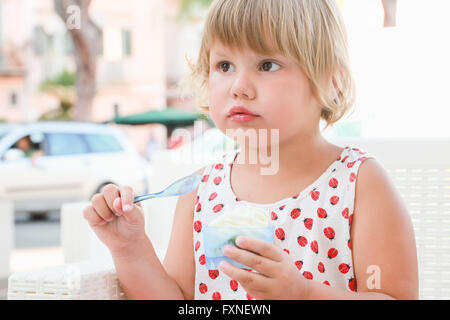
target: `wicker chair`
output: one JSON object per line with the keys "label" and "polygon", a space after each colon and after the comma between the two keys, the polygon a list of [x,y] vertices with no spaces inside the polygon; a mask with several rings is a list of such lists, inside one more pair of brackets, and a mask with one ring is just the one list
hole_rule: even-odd
{"label": "wicker chair", "polygon": [[[414,225],[419,263],[419,299],[450,299],[450,139],[399,139],[393,140],[367,139],[333,140],[341,146],[356,146],[374,155],[388,172],[407,205]],[[110,259],[100,259],[98,252],[106,250],[102,248],[87,254],[72,254],[74,262],[61,266],[13,274],[9,277],[8,290],[8,299],[125,299]],[[152,202],[147,218],[153,221],[158,217],[158,226],[164,225],[165,230],[170,230],[172,215],[166,213],[157,215],[153,212],[174,210],[176,199],[170,198]],[[161,239],[163,232],[147,230],[157,250],[161,260],[169,238]],[[153,181],[161,181],[162,185],[166,184],[175,177],[162,175],[159,177],[155,176]],[[92,236],[85,244],[88,247],[101,247]],[[76,237],[73,232],[67,236],[77,243]],[[81,219],[80,210],[78,215],[71,215]],[[155,170],[155,172],[167,172],[167,170]],[[78,234],[84,233],[78,229]],[[70,245],[66,245],[68,252]]]}

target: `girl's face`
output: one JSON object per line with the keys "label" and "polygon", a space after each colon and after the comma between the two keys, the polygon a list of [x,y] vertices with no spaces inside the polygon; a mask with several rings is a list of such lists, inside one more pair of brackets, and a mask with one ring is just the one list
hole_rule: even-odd
{"label": "girl's face", "polygon": [[[262,56],[248,49],[232,50],[216,41],[210,51],[210,67],[208,89],[210,115],[217,127],[224,133],[228,129],[275,129],[279,129],[279,142],[293,138],[309,137],[315,135],[319,127],[321,111],[316,100],[312,94],[308,78],[294,60],[288,57],[281,55]],[[257,116],[233,115],[229,114],[233,107],[243,107]],[[237,113],[243,110],[236,109]]]}

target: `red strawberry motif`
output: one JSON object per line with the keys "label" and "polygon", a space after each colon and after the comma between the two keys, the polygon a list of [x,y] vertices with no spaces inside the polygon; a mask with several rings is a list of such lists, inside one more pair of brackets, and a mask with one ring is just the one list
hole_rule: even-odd
{"label": "red strawberry motif", "polygon": [[300,193],[298,193],[291,198],[296,199],[297,199]]}
{"label": "red strawberry motif", "polygon": [[206,260],[205,259],[205,254],[203,254],[199,257],[199,261],[200,265],[205,265]]}
{"label": "red strawberry motif", "polygon": [[288,254],[290,254],[290,251],[287,249],[285,248],[282,250]]}
{"label": "red strawberry motif", "polygon": [[330,198],[330,204],[332,205],[336,205],[338,203],[339,199],[339,198],[338,196],[334,196]]}
{"label": "red strawberry motif", "polygon": [[328,258],[331,259],[335,258],[338,254],[338,250],[335,248],[330,248],[328,251]]}
{"label": "red strawberry motif", "polygon": [[208,273],[209,273],[209,277],[214,280],[215,279],[219,276],[219,270],[209,270]]}
{"label": "red strawberry motif", "polygon": [[350,290],[352,291],[356,291],[356,279],[354,278],[350,278],[348,281],[348,285]]}
{"label": "red strawberry motif", "polygon": [[200,232],[202,229],[202,225],[201,221],[198,220],[194,222],[194,229],[196,232]]}
{"label": "red strawberry motif", "polygon": [[319,262],[318,265],[318,270],[320,273],[324,273],[325,272],[325,268],[323,263],[321,262]]}
{"label": "red strawberry motif", "polygon": [[271,213],[271,220],[277,220],[278,218],[277,214],[273,211]]}
{"label": "red strawberry motif", "polygon": [[351,181],[349,182],[354,182],[356,179],[356,174],[352,172],[351,172],[349,180]]}
{"label": "red strawberry motif", "polygon": [[337,189],[338,184],[338,180],[336,178],[332,178],[331,180],[330,178],[329,185],[329,186],[335,189],[336,187]]}
{"label": "red strawberry motif", "polygon": [[218,204],[214,206],[212,210],[213,210],[214,213],[217,213],[221,211],[224,206],[224,204]]}
{"label": "red strawberry motif", "polygon": [[320,194],[320,192],[314,189],[310,194],[311,194],[311,198],[315,201],[319,198]]}
{"label": "red strawberry motif", "polygon": [[333,228],[332,227],[328,227],[323,230],[324,234],[328,239],[333,240],[335,236],[335,232]]}
{"label": "red strawberry motif", "polygon": [[311,241],[310,247],[312,251],[316,254],[318,254],[318,245],[317,241],[313,241],[312,243]]}
{"label": "red strawberry motif", "polygon": [[319,207],[317,211],[318,217],[321,218],[327,218],[327,211],[324,209]]}
{"label": "red strawberry motif", "polygon": [[304,273],[303,271],[303,276],[307,279],[312,280],[313,278],[313,276],[311,272],[307,271],[305,271]]}
{"label": "red strawberry motif", "polygon": [[298,269],[298,270],[302,270],[301,269],[303,265],[303,261],[299,260],[295,261],[295,264]]}
{"label": "red strawberry motif", "polygon": [[235,280],[231,280],[230,283],[230,287],[233,291],[237,291],[238,287],[238,282]]}
{"label": "red strawberry motif", "polygon": [[305,247],[308,243],[308,242],[307,238],[303,237],[304,236],[299,236],[298,238],[297,236],[297,241],[300,246]]}
{"label": "red strawberry motif", "polygon": [[202,180],[201,181],[203,182],[207,182],[209,177],[209,174],[206,174],[202,176]]}
{"label": "red strawberry motif", "polygon": [[236,197],[235,199],[236,201],[240,201],[242,200],[238,197]]}
{"label": "red strawberry motif", "polygon": [[352,162],[347,163],[347,167],[350,168],[352,168],[354,165],[356,161],[352,161]]}
{"label": "red strawberry motif", "polygon": [[299,217],[301,213],[301,209],[297,208],[296,208],[292,210],[291,213],[291,218],[294,219],[298,218]]}
{"label": "red strawberry motif", "polygon": [[343,164],[347,159],[348,157],[349,159],[349,155],[346,155],[341,161]]}
{"label": "red strawberry motif", "polygon": [[350,209],[346,208],[342,211],[342,216],[346,219],[350,218],[349,217],[349,210]]}
{"label": "red strawberry motif", "polygon": [[307,218],[303,220],[305,221],[304,222],[305,228],[307,228],[309,230],[311,230],[313,225],[313,219],[311,218]]}
{"label": "red strawberry motif", "polygon": [[218,195],[217,192],[213,192],[209,197],[208,200],[210,201],[214,200],[217,196]]}
{"label": "red strawberry motif", "polygon": [[222,179],[219,175],[218,177],[215,177],[213,181],[214,184],[216,185],[220,184],[220,183]]}
{"label": "red strawberry motif", "polygon": [[254,298],[254,297],[247,293],[246,296],[248,300],[253,300]]}
{"label": "red strawberry motif", "polygon": [[282,205],[279,209],[279,210],[283,210],[284,209],[286,205]]}
{"label": "red strawberry motif", "polygon": [[220,292],[217,291],[213,293],[212,298],[214,300],[221,300],[221,296]]}
{"label": "red strawberry motif", "polygon": [[197,213],[201,211],[201,205],[200,201],[197,205],[195,210]]}
{"label": "red strawberry motif", "polygon": [[352,223],[353,214],[351,214],[348,219],[349,224],[351,227]]}
{"label": "red strawberry motif", "polygon": [[340,267],[338,267],[340,272],[344,274],[345,274],[349,271],[350,265],[343,263],[338,266]]}
{"label": "red strawberry motif", "polygon": [[217,164],[215,167],[216,170],[222,170],[224,167],[224,165],[222,164]]}
{"label": "red strawberry motif", "polygon": [[204,283],[200,283],[199,286],[199,291],[201,294],[205,294],[207,292],[207,288],[208,289],[206,284]]}
{"label": "red strawberry motif", "polygon": [[330,286],[330,283],[328,281],[324,281],[323,284]]}
{"label": "red strawberry motif", "polygon": [[285,233],[283,229],[282,228],[278,228],[275,230],[275,234],[278,239],[283,241],[284,239],[285,241]]}
{"label": "red strawberry motif", "polygon": [[197,241],[195,245],[195,251],[199,251],[198,250],[200,246],[200,241]]}
{"label": "red strawberry motif", "polygon": [[351,240],[349,239],[347,242],[348,247],[351,251],[352,249]]}

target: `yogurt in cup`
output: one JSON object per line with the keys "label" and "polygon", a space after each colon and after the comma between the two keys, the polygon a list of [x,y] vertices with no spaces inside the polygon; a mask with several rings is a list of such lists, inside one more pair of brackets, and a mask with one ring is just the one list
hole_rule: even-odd
{"label": "yogurt in cup", "polygon": [[208,270],[216,270],[222,261],[226,261],[239,268],[250,269],[249,267],[239,263],[227,257],[223,254],[222,250],[225,245],[231,245],[236,246],[235,241],[238,236],[245,236],[262,240],[269,242],[273,242],[274,236],[274,227],[271,223],[269,212],[267,210],[247,204],[237,204],[235,207],[226,211],[220,216],[204,226],[203,233],[203,237],[205,253],[205,265]]}

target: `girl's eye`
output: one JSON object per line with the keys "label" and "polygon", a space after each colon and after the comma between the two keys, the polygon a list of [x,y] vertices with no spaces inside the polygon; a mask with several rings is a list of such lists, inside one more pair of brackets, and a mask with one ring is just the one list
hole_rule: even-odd
{"label": "girl's eye", "polygon": [[[228,62],[220,62],[218,65],[219,69],[223,72],[227,72],[231,70],[232,68],[232,64]],[[230,71],[234,71],[232,70]]]}
{"label": "girl's eye", "polygon": [[273,71],[275,71],[279,69],[280,67],[277,63],[269,61],[265,61],[261,66],[262,70],[264,71],[272,71],[270,70],[274,67],[275,67],[275,70],[272,70]]}

